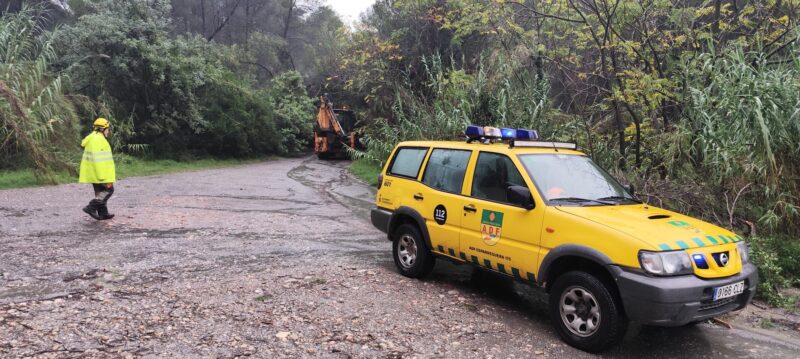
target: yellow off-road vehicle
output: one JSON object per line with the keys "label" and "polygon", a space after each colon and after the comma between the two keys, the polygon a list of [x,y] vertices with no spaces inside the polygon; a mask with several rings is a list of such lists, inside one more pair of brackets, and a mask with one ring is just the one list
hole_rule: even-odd
{"label": "yellow off-road vehicle", "polygon": [[549,293],[549,311],[558,333],[568,344],[586,351],[599,351],[622,339],[630,320],[646,325],[679,326],[697,322],[745,307],[752,298],[758,281],[757,270],[748,260],[748,247],[741,237],[727,230],[694,218],[642,203],[633,196],[632,188],[624,187],[572,144],[539,141],[535,131],[468,126],[466,142],[429,141],[405,142],[398,144],[382,172],[371,218],[373,225],[386,233],[393,244],[394,261],[400,273],[411,278],[421,278],[431,271],[437,257],[469,264],[542,287]]}

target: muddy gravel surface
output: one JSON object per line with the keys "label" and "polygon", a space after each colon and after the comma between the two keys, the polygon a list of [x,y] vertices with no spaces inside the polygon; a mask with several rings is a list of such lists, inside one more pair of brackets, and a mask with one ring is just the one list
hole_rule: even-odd
{"label": "muddy gravel surface", "polygon": [[[0,191],[0,357],[168,357],[191,358],[273,357],[378,358],[411,357],[474,358],[584,357],[591,356],[562,344],[551,327],[546,310],[546,296],[537,290],[466,267],[439,261],[431,277],[423,281],[407,279],[397,274],[391,259],[391,247],[384,234],[373,228],[368,219],[374,191],[349,176],[347,162],[323,162],[311,157],[275,160],[240,167],[121,180],[109,205],[116,218],[99,223],[79,210],[92,198],[91,186],[75,184],[41,188]],[[643,328],[631,331],[623,343],[604,354],[616,357],[795,357],[800,347],[769,335],[705,324],[682,328]]]}

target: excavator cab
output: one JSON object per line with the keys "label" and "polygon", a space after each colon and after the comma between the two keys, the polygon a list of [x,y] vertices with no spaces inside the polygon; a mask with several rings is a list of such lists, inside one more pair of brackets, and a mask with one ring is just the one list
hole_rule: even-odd
{"label": "excavator cab", "polygon": [[354,132],[355,122],[356,124],[355,114],[353,111],[346,108],[342,108],[340,109],[334,109],[334,113],[343,131],[348,134]]}

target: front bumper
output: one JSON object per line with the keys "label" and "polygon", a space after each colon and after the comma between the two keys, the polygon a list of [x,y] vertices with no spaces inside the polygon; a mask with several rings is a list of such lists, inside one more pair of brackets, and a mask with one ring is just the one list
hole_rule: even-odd
{"label": "front bumper", "polygon": [[[757,268],[751,264],[745,264],[740,273],[734,276],[720,279],[702,279],[695,276],[663,277],[653,277],[634,272],[622,271],[617,277],[617,283],[628,318],[633,321],[648,325],[667,326],[678,326],[711,318],[732,311],[742,309],[752,300],[758,281]],[[744,292],[734,297],[713,301],[713,288],[734,283],[744,280],[745,286]]]}

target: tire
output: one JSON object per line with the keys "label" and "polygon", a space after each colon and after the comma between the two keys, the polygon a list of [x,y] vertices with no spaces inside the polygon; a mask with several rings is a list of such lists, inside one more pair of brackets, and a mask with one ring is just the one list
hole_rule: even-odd
{"label": "tire", "polygon": [[[622,310],[622,303],[614,295],[611,288],[596,277],[588,273],[580,271],[570,271],[558,277],[553,284],[549,296],[549,308],[551,319],[558,333],[566,343],[576,348],[593,353],[599,352],[620,341],[625,335],[628,325],[628,321]],[[595,324],[593,329],[591,323]]]}
{"label": "tire", "polygon": [[428,275],[432,270],[435,264],[435,258],[431,253],[419,231],[416,226],[408,224],[403,224],[395,230],[393,238],[393,259],[399,273],[410,278],[422,278]]}

